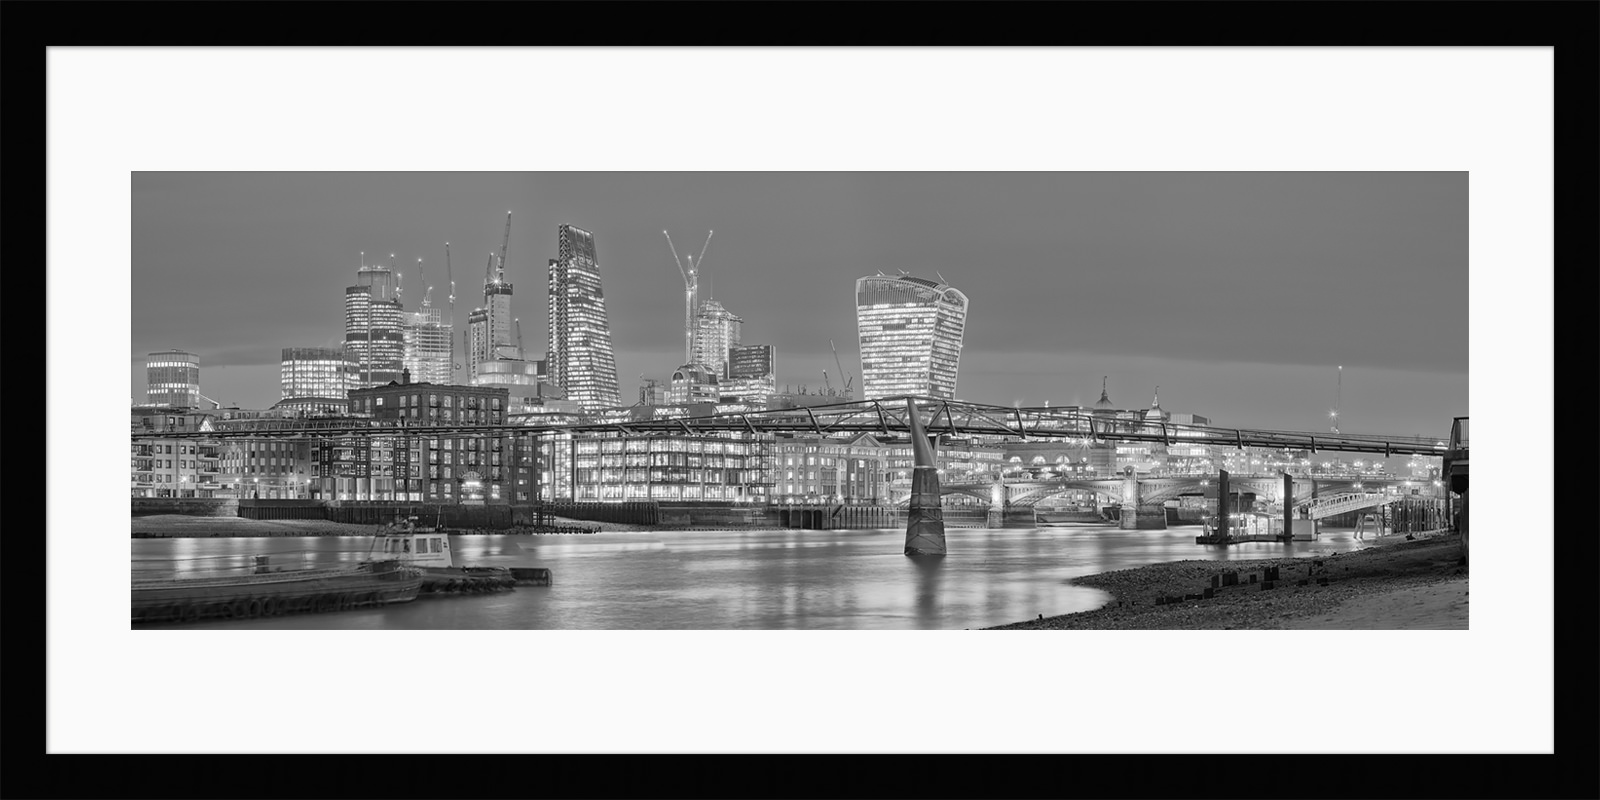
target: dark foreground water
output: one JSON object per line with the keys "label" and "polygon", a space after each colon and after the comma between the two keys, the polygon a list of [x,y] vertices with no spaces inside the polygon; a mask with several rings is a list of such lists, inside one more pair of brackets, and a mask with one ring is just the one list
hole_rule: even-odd
{"label": "dark foreground water", "polygon": [[[1365,546],[1343,531],[1325,532],[1319,541],[1288,544],[1251,543],[1224,548],[1194,544],[1199,527],[1177,527],[1164,531],[1125,531],[1101,525],[1032,529],[949,529],[947,557],[914,559],[903,556],[904,531],[690,531],[521,536],[451,536],[458,565],[548,567],[555,584],[489,595],[429,597],[385,608],[194,624],[176,627],[214,629],[944,629],[975,628],[1097,608],[1109,598],[1103,591],[1066,585],[1071,577],[1183,559],[1239,560],[1349,551]],[[363,537],[297,537],[293,538],[131,539],[134,575],[245,566],[255,555],[272,554],[274,564],[324,566],[363,559],[370,540]]]}

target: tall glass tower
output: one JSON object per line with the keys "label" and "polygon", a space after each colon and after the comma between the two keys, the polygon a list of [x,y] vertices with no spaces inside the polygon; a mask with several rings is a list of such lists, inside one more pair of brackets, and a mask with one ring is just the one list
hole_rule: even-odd
{"label": "tall glass tower", "polygon": [[350,388],[381,386],[401,379],[405,351],[404,332],[404,315],[399,299],[379,297],[377,286],[371,285],[347,286],[345,298],[345,350],[351,362]]}
{"label": "tall glass tower", "polygon": [[484,303],[469,314],[467,339],[469,380],[476,385],[485,363],[517,355],[515,344],[511,337],[513,320],[510,310],[510,302],[513,290],[512,284],[504,280],[503,270],[485,274]]}
{"label": "tall glass tower", "polygon": [[565,390],[567,400],[576,402],[586,411],[621,405],[611,336],[600,278],[593,233],[564,223],[558,229],[558,258],[549,261],[547,358],[550,381]]}
{"label": "tall glass tower", "polygon": [[856,296],[863,399],[910,395],[953,399],[968,305],[967,296],[945,283],[904,274],[891,276],[879,275],[857,279]]}
{"label": "tall glass tower", "polygon": [[450,377],[453,355],[451,351],[451,331],[444,325],[441,310],[432,305],[430,296],[425,298],[417,311],[405,313],[406,323],[404,334],[405,353],[403,365],[411,374],[411,381],[447,384],[451,382]]}
{"label": "tall glass tower", "polygon": [[742,319],[728,311],[718,300],[709,299],[701,303],[695,319],[696,325],[694,340],[694,363],[701,364],[720,377],[729,377],[728,365],[730,349],[741,344]]}

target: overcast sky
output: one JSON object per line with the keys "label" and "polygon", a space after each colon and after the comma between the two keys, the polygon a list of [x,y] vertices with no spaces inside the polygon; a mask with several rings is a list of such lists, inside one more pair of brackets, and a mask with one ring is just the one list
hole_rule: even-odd
{"label": "overcast sky", "polygon": [[1452,416],[1467,414],[1467,175],[1460,173],[134,173],[131,395],[144,402],[146,354],[171,347],[199,354],[203,393],[227,404],[263,408],[277,401],[282,347],[338,345],[343,339],[343,289],[354,284],[362,253],[403,267],[407,309],[420,302],[419,256],[438,305],[447,295],[444,244],[452,243],[458,330],[480,300],[484,265],[500,245],[506,211],[514,215],[506,269],[530,358],[544,352],[546,270],[561,222],[594,231],[624,403],[636,399],[639,374],[663,378],[682,361],[682,281],[661,230],[670,230],[679,253],[698,252],[709,228],[716,231],[705,258],[701,290],[744,319],[744,342],[776,346],[779,387],[837,381],[829,339],[850,375],[859,376],[853,300],[854,279],[881,270],[944,278],[971,298],[956,395],[966,400],[1009,405],[1088,404],[1097,400],[1103,374],[1118,407],[1147,407],[1158,384],[1163,408],[1209,416],[1219,425],[1326,430],[1342,364],[1341,428],[1351,432],[1444,434]]}

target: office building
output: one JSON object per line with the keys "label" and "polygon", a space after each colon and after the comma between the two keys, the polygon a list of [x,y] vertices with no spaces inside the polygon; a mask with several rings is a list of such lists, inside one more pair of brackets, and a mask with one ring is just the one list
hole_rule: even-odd
{"label": "office building", "polygon": [[468,370],[469,382],[477,383],[482,363],[502,358],[522,358],[513,336],[510,303],[513,292],[513,285],[505,280],[503,269],[486,272],[483,305],[469,312],[467,332]]}
{"label": "office building", "polygon": [[595,410],[620,405],[620,396],[610,329],[600,277],[594,237],[591,232],[563,223],[558,229],[558,258],[550,260],[548,280],[548,370],[551,381],[565,391],[567,398],[586,410]]}
{"label": "office building", "polygon": [[383,385],[400,379],[405,353],[405,320],[392,268],[377,264],[363,264],[358,273],[357,285],[345,288],[345,352],[351,363],[351,387]]}
{"label": "office building", "polygon": [[907,275],[889,276],[879,275],[857,279],[856,296],[863,399],[910,395],[954,399],[959,359],[968,308],[967,296],[943,282]]}
{"label": "office building", "polygon": [[198,356],[184,351],[173,350],[150,353],[147,358],[147,404],[156,407],[186,409],[199,407],[200,393],[200,373]]}
{"label": "office building", "polygon": [[695,318],[694,354],[691,362],[701,364],[720,377],[728,377],[729,355],[730,348],[740,345],[743,320],[726,309],[718,300],[709,299],[701,303]]}
{"label": "office building", "polygon": [[451,383],[452,358],[452,333],[444,322],[441,309],[431,304],[431,288],[416,311],[405,314],[403,367],[409,371],[413,381],[444,384]]}
{"label": "office building", "polygon": [[280,373],[281,397],[274,409],[295,411],[304,414],[346,413],[348,405],[347,392],[350,387],[349,381],[355,365],[347,359],[343,348],[283,348]]}

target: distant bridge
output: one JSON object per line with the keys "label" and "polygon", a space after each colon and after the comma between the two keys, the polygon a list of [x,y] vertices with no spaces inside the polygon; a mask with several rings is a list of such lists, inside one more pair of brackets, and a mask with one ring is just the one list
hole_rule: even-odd
{"label": "distant bridge", "polygon": [[[977,498],[981,505],[994,505],[997,499],[1006,508],[1034,507],[1051,498],[1070,492],[1092,492],[1118,502],[1124,501],[1126,476],[1099,478],[1043,480],[1034,479],[942,484],[941,495],[960,494]],[[1429,483],[1425,480],[1400,478],[1328,477],[1296,475],[1291,505],[1300,506],[1327,495],[1369,494],[1363,490],[1369,488],[1407,487]],[[1197,494],[1215,496],[1218,484],[1215,475],[1172,477],[1137,476],[1139,503],[1157,505],[1180,496]],[[1245,492],[1280,499],[1283,483],[1281,474],[1259,475],[1236,475],[1230,475],[1230,492]],[[908,496],[896,499],[900,505],[907,501]],[[1395,495],[1373,493],[1394,500]]]}

